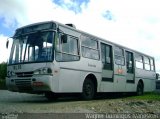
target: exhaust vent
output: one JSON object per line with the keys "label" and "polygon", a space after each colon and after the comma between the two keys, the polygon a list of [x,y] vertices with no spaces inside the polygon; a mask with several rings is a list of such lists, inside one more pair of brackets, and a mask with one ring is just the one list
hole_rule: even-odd
{"label": "exhaust vent", "polygon": [[76,26],[73,24],[64,24],[71,27],[72,27],[76,29]]}

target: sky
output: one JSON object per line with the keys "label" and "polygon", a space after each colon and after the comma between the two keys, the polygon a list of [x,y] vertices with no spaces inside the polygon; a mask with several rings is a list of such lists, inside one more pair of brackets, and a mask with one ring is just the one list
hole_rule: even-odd
{"label": "sky", "polygon": [[54,20],[64,24],[69,23],[73,23],[76,27],[76,28],[89,33],[121,45],[126,46],[130,48],[155,57],[156,68],[157,72],[160,72],[160,15],[159,13],[160,9],[159,4],[159,0],[0,0],[0,45],[1,43],[0,50],[0,62],[7,61],[9,54],[10,49],[6,49],[6,44],[7,38],[13,36],[16,28],[29,24],[38,22]]}

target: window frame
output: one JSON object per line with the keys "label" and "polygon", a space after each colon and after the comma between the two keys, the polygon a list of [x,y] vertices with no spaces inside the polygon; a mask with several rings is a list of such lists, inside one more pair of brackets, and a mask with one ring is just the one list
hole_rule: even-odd
{"label": "window frame", "polygon": [[[99,41],[93,38],[89,37],[85,35],[82,35],[81,38],[81,51],[82,57],[95,60],[100,60],[100,56],[99,47]],[[91,40],[96,41],[97,47],[97,49],[84,44],[82,44],[83,40]],[[90,51],[93,50],[91,51],[96,51],[97,53],[98,58],[95,58],[91,56],[94,54],[88,53],[91,55],[87,56],[85,55],[83,51],[83,49],[86,49]]]}
{"label": "window frame", "polygon": [[[150,71],[155,71],[155,63],[153,58],[150,58]],[[152,68],[153,66],[153,70]]]}
{"label": "window frame", "polygon": [[[150,59],[149,57],[145,56],[143,56],[144,62],[144,69],[150,71],[151,70]],[[147,69],[148,66],[149,69]],[[146,63],[146,61],[147,61],[147,62]]]}
{"label": "window frame", "polygon": [[[134,62],[134,56],[133,52],[127,51],[128,50],[125,51],[126,55],[126,65],[127,73],[134,73],[134,67],[135,69]],[[130,61],[132,61],[132,65],[131,63],[132,67],[127,66],[130,65]],[[128,62],[129,60],[129,64]],[[128,59],[128,60],[127,61],[127,59]]]}
{"label": "window frame", "polygon": [[[143,55],[139,54],[136,54],[135,62],[136,68],[140,69],[144,69],[144,60]],[[141,63],[142,66],[141,67],[137,67],[137,63]],[[139,57],[141,57],[141,60],[139,60]]]}
{"label": "window frame", "polygon": [[[55,55],[56,55],[55,57],[56,61],[61,62],[68,62],[79,61],[80,59],[80,48],[79,43],[80,45],[79,40],[79,38],[75,36],[67,34],[63,33],[59,32],[61,33],[56,34],[58,35],[57,39],[58,38],[59,45],[59,49],[58,50],[54,50],[56,51]],[[75,39],[73,40],[77,40],[77,54],[68,53],[63,51],[62,50],[61,36],[65,34],[66,35],[67,35],[67,41],[69,37]],[[78,59],[76,60],[63,60],[61,57],[60,61],[58,58],[57,60],[57,56],[59,54],[64,55],[62,54],[74,56],[78,57]],[[56,45],[55,47],[57,47]]]}
{"label": "window frame", "polygon": [[[103,69],[106,70],[113,70],[113,47],[111,45],[103,43],[100,44],[101,48],[101,60],[103,65]],[[107,62],[107,58],[106,54],[107,48],[106,50],[107,46],[109,49],[109,54],[110,58],[109,56],[110,60],[110,63]],[[104,52],[104,56],[105,60],[103,63],[102,56],[102,47],[103,46],[105,51]]]}
{"label": "window frame", "polygon": [[[125,57],[124,57],[124,49],[118,46],[116,46],[114,47],[114,62],[117,65],[125,66]],[[118,47],[118,49],[121,49],[122,50],[122,54],[120,55],[119,54],[116,54],[116,51]],[[118,61],[121,62],[121,63],[118,63]],[[119,57],[118,59],[117,57]],[[122,61],[124,62],[122,63]],[[121,58],[121,59],[120,58]],[[123,60],[122,60],[123,59]]]}

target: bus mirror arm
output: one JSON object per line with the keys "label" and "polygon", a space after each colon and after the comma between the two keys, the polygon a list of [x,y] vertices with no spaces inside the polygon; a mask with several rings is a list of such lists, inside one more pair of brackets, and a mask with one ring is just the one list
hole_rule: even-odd
{"label": "bus mirror arm", "polygon": [[156,78],[158,81],[159,75],[159,73],[156,73]]}

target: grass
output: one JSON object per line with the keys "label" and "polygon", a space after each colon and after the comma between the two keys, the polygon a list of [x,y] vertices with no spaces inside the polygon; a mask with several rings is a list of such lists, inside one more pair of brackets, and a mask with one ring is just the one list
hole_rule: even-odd
{"label": "grass", "polygon": [[147,93],[143,93],[145,94],[140,96],[135,96],[127,97],[127,99],[131,99],[144,100],[153,100],[160,101],[160,91],[159,93],[157,92],[151,92]]}
{"label": "grass", "polygon": [[0,89],[6,89],[6,85],[5,80],[0,79]]}

